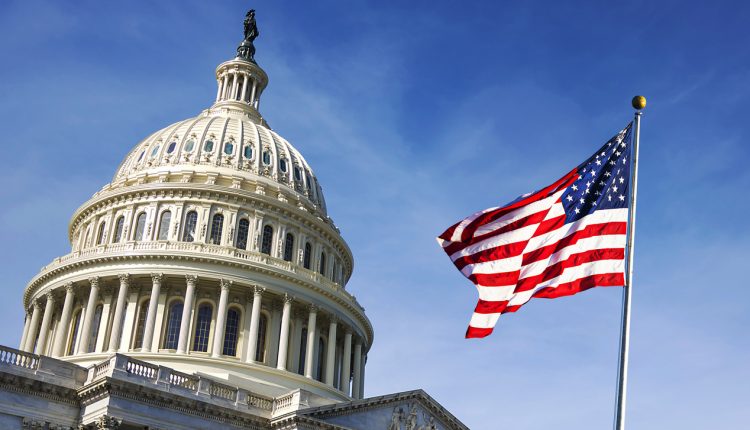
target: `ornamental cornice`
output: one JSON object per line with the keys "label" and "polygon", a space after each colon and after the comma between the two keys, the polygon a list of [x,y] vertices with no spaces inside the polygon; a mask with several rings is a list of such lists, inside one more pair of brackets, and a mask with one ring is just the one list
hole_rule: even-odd
{"label": "ornamental cornice", "polygon": [[[55,277],[71,272],[79,271],[84,268],[123,262],[143,260],[163,260],[171,262],[182,260],[192,262],[209,263],[249,270],[265,275],[269,275],[281,280],[293,283],[322,296],[347,310],[361,325],[365,329],[367,340],[363,346],[367,349],[372,344],[374,337],[374,330],[362,307],[351,294],[341,287],[337,287],[332,283],[327,287],[324,279],[315,272],[293,266],[295,271],[287,272],[280,267],[276,267],[260,262],[238,260],[228,256],[214,256],[197,252],[192,255],[184,254],[134,254],[126,252],[122,254],[111,253],[92,257],[84,256],[79,259],[68,260],[58,266],[37,275],[26,287],[23,298],[24,304],[29,303],[39,290]],[[301,274],[307,274],[315,278],[310,280],[302,278]],[[259,253],[253,253],[267,259],[272,258]],[[136,286],[131,286],[130,291],[135,291]],[[152,272],[146,271],[142,275],[148,275]],[[35,300],[32,305],[38,306]],[[242,251],[249,254],[251,251]]]}

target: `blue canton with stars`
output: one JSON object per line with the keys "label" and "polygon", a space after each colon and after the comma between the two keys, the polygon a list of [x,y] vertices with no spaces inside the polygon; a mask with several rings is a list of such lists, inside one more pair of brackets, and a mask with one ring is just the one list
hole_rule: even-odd
{"label": "blue canton with stars", "polygon": [[578,167],[578,179],[562,193],[562,201],[566,215],[566,223],[574,222],[600,209],[608,209],[627,208],[629,203],[629,187],[632,141],[632,122],[617,135],[604,144],[595,154]]}

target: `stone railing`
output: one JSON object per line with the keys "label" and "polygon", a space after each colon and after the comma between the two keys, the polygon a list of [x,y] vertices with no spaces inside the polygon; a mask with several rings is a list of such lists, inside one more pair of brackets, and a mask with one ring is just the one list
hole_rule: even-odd
{"label": "stone railing", "polygon": [[208,378],[184,373],[162,366],[135,359],[125,355],[115,354],[108,360],[90,367],[86,383],[89,384],[106,377],[127,379],[133,381],[140,380],[147,383],[153,384],[156,389],[160,388],[170,391],[184,390],[183,394],[189,394],[227,406],[231,406],[237,409],[255,408],[270,413],[274,408],[274,399],[233,386],[228,385]]}
{"label": "stone railing", "polygon": [[0,363],[17,367],[34,370],[38,369],[40,356],[26,352],[3,346],[0,346]]}

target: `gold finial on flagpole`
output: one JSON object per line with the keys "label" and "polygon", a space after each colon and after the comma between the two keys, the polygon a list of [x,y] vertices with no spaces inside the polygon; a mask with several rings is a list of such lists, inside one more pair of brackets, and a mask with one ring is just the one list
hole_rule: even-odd
{"label": "gold finial on flagpole", "polygon": [[641,110],[645,108],[647,102],[645,97],[640,95],[636,95],[638,96],[633,97],[632,102],[631,102],[634,109],[639,110]]}

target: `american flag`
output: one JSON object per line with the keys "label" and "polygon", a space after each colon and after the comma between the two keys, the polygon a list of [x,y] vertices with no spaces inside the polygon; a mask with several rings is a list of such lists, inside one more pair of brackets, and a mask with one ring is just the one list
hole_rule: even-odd
{"label": "american flag", "polygon": [[518,198],[505,206],[487,209],[476,213],[450,227],[437,240],[454,264],[478,289],[479,299],[466,333],[466,338],[483,337],[491,334],[500,314],[516,311],[533,297],[554,298],[571,295],[593,287],[624,285],[624,265],[629,197],[630,162],[632,142],[632,123],[606,143],[590,158],[549,186]]}

